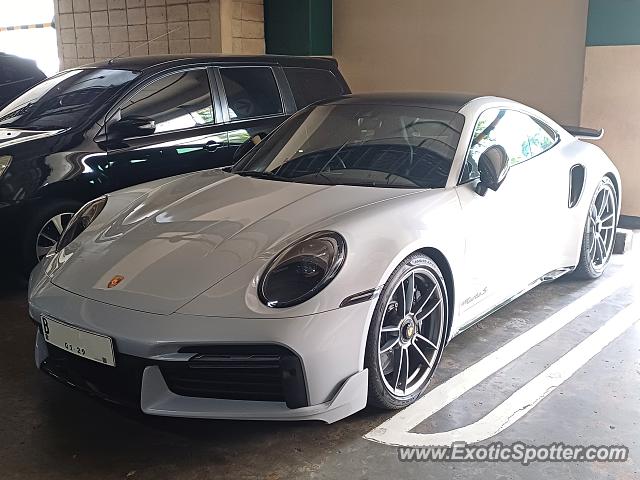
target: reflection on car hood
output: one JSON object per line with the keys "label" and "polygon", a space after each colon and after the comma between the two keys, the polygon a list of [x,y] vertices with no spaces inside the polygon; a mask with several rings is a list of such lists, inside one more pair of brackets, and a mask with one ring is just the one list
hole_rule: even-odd
{"label": "reflection on car hood", "polygon": [[[407,190],[303,184],[242,177],[217,170],[191,174],[166,183],[143,196],[102,226],[87,231],[60,254],[61,264],[53,275],[52,281],[62,288],[89,298],[133,309],[163,314],[172,313],[224,278],[260,255],[271,256],[278,244],[296,233],[334,216],[369,204],[406,194]],[[121,281],[116,285],[110,282],[116,278]]]}
{"label": "reflection on car hood", "polygon": [[64,131],[63,129],[41,131],[0,128],[0,148],[12,146],[17,144],[48,137],[54,136]]}

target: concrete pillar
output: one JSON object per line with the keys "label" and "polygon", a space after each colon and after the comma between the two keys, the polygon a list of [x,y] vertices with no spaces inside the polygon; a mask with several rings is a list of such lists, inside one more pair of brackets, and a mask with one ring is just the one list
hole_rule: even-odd
{"label": "concrete pillar", "polygon": [[135,56],[159,54],[228,53],[258,54],[264,52],[263,0],[54,0],[56,19],[57,38],[62,69],[120,56]]}

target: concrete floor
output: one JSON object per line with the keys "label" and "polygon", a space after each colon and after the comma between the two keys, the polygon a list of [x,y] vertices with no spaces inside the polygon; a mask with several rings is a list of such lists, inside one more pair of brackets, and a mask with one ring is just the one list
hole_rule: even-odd
{"label": "concrete floor", "polygon": [[[581,478],[639,479],[640,475],[640,325],[636,323],[593,358],[516,423],[487,441],[522,442],[539,445],[561,442],[568,444],[623,444],[630,448],[630,459],[623,463],[537,463],[526,467],[513,463],[399,463],[396,447],[366,441],[362,436],[393,415],[367,410],[332,425],[311,422],[293,423],[185,420],[150,417],[107,404],[65,387],[36,370],[32,359],[34,327],[28,319],[24,291],[6,285],[0,288],[0,326],[4,343],[0,351],[0,479],[31,478],[52,480],[74,478],[101,479],[192,479],[215,478],[251,479],[312,478],[399,478],[403,479],[460,478]],[[624,307],[640,300],[640,282],[633,281],[479,384],[412,430],[418,433],[444,431],[473,423],[595,331]],[[594,283],[577,282],[569,278],[540,286],[454,339],[447,349],[431,385],[439,385],[608,279],[639,268],[635,253],[616,258],[604,278]]]}

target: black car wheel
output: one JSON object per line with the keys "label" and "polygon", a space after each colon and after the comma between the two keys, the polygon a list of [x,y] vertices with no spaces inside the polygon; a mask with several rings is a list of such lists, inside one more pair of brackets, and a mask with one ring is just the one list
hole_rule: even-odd
{"label": "black car wheel", "polygon": [[441,357],[446,341],[448,314],[447,287],[441,272],[436,263],[428,257],[420,254],[413,254],[403,261],[392,274],[382,291],[370,326],[364,362],[369,371],[369,404],[386,409],[403,408],[418,399],[424,391]]}
{"label": "black car wheel", "polygon": [[82,205],[74,201],[63,201],[56,201],[44,206],[40,206],[37,210],[33,210],[25,228],[22,240],[22,263],[24,275],[28,275],[33,268],[50,250],[54,248],[64,229],[74,214]]}
{"label": "black car wheel", "polygon": [[614,247],[618,215],[617,211],[618,205],[616,192],[612,182],[608,177],[604,177],[596,189],[590,205],[584,231],[579,263],[574,273],[576,277],[586,279],[595,279],[602,275],[610,259]]}

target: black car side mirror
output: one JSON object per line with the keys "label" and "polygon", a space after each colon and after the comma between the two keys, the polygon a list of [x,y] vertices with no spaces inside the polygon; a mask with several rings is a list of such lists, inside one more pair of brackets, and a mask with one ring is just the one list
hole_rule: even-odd
{"label": "black car side mirror", "polygon": [[503,146],[495,145],[490,147],[481,154],[478,163],[478,168],[480,175],[480,180],[475,189],[476,193],[482,196],[486,195],[488,188],[496,192],[506,177],[510,167],[508,155]]}
{"label": "black car side mirror", "polygon": [[130,116],[122,119],[116,122],[109,127],[109,136],[112,138],[124,138],[150,135],[155,133],[156,128],[155,121],[148,117],[134,116]]}

